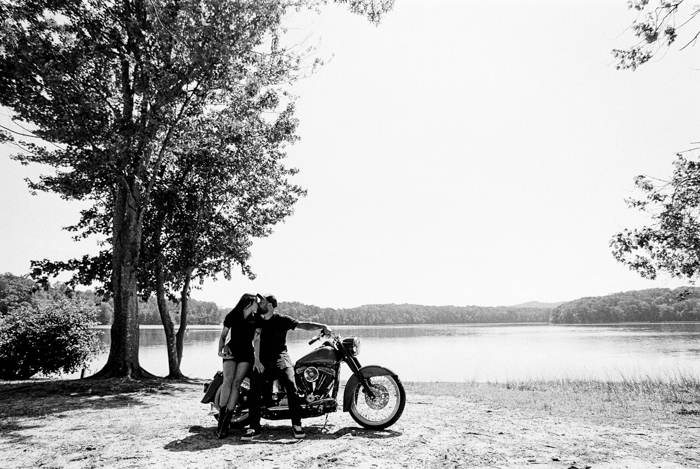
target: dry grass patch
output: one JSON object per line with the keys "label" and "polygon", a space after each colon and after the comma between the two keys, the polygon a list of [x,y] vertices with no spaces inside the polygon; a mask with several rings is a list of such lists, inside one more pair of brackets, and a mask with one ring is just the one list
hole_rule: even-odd
{"label": "dry grass patch", "polygon": [[682,416],[700,415],[700,380],[686,376],[678,376],[672,380],[644,379],[625,379],[618,381],[575,380],[571,379],[512,381],[504,383],[405,383],[407,392],[424,395],[457,397],[469,402],[485,403],[498,408],[510,408],[539,415],[545,414],[561,416],[570,419],[582,419],[598,421],[613,419],[628,419],[637,420],[660,419],[667,422],[675,422]]}

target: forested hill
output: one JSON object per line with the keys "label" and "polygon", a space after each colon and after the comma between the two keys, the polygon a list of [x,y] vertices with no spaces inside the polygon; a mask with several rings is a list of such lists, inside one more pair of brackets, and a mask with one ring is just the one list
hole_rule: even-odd
{"label": "forested hill", "polygon": [[633,322],[696,321],[700,321],[700,288],[679,288],[674,290],[662,288],[623,292],[598,297],[586,297],[559,305],[551,311],[550,322],[560,324],[579,324],[602,323]]}
{"label": "forested hill", "polygon": [[[325,308],[294,302],[280,302],[278,311],[299,319],[334,325],[446,324],[451,323],[521,323],[550,322],[556,324],[576,324],[638,322],[700,321],[700,288],[687,288],[674,289],[660,288],[623,292],[597,297],[586,297],[560,304],[531,302],[513,306],[484,307],[480,306],[428,306],[409,304],[393,304],[371,305],[343,309]],[[13,302],[20,304],[29,300],[40,289],[32,280],[7,273],[0,275],[0,314]],[[188,325],[220,325],[231,308],[220,308],[213,302],[199,301],[193,298],[189,302]],[[97,306],[96,321],[102,324],[112,324],[112,302],[103,302],[93,291],[78,291],[71,294],[71,298],[80,298]],[[155,300],[152,298],[139,304],[140,324],[161,325]],[[179,323],[179,305],[171,302],[169,306],[173,320]],[[54,296],[65,290],[65,285],[57,284],[50,289]]]}
{"label": "forested hill", "polygon": [[378,325],[401,324],[435,324],[458,323],[511,323],[548,322],[551,308],[514,307],[446,306],[427,306],[408,304],[394,304],[366,305],[354,308],[344,309],[322,308],[295,302],[280,302],[278,309],[280,313],[288,314],[298,319],[334,325]]}
{"label": "forested hill", "polygon": [[[325,308],[294,302],[280,302],[278,312],[290,315],[298,319],[334,325],[442,324],[453,323],[518,323],[549,322],[557,324],[576,324],[634,322],[700,321],[700,288],[681,288],[676,290],[666,289],[652,289],[624,292],[598,297],[587,297],[560,304],[532,302],[514,306],[485,307],[481,306],[428,306],[409,304],[392,304],[370,305],[343,309]],[[214,303],[190,299],[188,324],[219,325],[231,308],[220,308]],[[140,324],[161,324],[155,302],[153,299],[140,304]],[[111,324],[111,304],[103,303],[98,320],[104,324]],[[179,308],[174,302],[169,308],[175,313]],[[172,313],[173,321],[178,322],[177,314]]]}
{"label": "forested hill", "polygon": [[[277,311],[284,314],[288,314],[297,319],[335,325],[362,325],[476,323],[514,323],[547,322],[552,308],[548,307],[499,306],[499,307],[459,306],[428,306],[405,304],[368,305],[346,309],[322,308],[297,302],[280,302]],[[219,308],[213,303],[190,299],[189,305],[188,324],[195,325],[219,325],[231,308]],[[143,302],[139,304],[140,325],[157,325],[161,323],[155,300],[151,298],[148,302]],[[111,303],[102,303],[98,321],[103,324],[111,324]],[[179,318],[177,312],[180,306],[169,302],[172,320],[178,324]]]}

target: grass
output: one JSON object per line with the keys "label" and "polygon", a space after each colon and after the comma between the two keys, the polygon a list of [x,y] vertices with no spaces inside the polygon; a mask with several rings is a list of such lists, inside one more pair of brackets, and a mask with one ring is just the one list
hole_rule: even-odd
{"label": "grass", "polygon": [[690,375],[678,374],[668,379],[644,378],[623,378],[618,381],[605,381],[581,379],[536,380],[508,381],[504,383],[480,383],[472,382],[454,383],[432,382],[412,382],[404,384],[408,393],[432,396],[449,396],[490,405],[496,408],[517,409],[539,415],[543,413],[568,418],[603,419],[610,418],[634,420],[657,419],[676,421],[683,416],[700,416],[700,379]]}
{"label": "grass", "polygon": [[603,402],[611,402],[623,407],[628,407],[633,402],[643,402],[657,407],[661,409],[666,408],[680,413],[691,414],[700,414],[700,379],[687,375],[677,375],[671,379],[647,378],[624,378],[619,381],[578,380],[566,379],[551,381],[536,380],[526,381],[512,381],[505,384],[506,388],[524,391],[539,391],[574,394],[584,394],[603,398]]}

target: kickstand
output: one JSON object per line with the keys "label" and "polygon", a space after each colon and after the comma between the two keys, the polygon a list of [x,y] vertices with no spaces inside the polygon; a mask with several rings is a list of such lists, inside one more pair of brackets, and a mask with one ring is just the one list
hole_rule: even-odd
{"label": "kickstand", "polygon": [[323,432],[325,430],[328,423],[328,419],[329,415],[327,412],[325,419],[324,425],[322,429],[321,428],[321,432]]}

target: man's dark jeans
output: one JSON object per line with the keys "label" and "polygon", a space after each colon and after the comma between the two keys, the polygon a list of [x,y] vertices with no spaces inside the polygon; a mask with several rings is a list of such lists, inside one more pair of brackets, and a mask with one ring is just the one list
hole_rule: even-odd
{"label": "man's dark jeans", "polygon": [[253,370],[250,383],[249,409],[250,411],[250,427],[259,431],[260,425],[262,396],[263,392],[269,391],[269,386],[265,386],[267,382],[277,379],[286,392],[288,400],[291,417],[292,425],[301,425],[301,403],[297,394],[296,389],[293,366],[290,358],[288,354],[284,353],[276,360],[266,361],[262,362],[265,369],[263,373]]}

